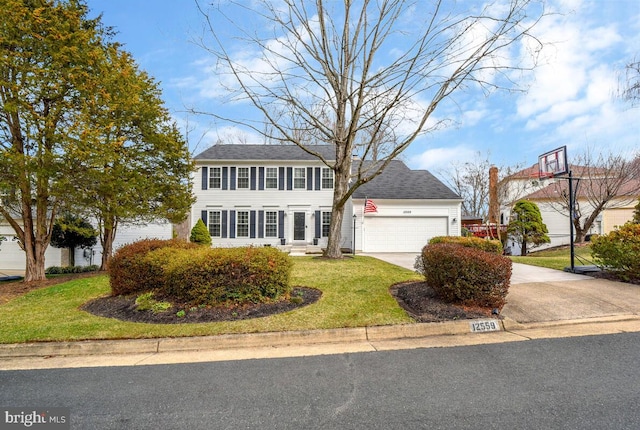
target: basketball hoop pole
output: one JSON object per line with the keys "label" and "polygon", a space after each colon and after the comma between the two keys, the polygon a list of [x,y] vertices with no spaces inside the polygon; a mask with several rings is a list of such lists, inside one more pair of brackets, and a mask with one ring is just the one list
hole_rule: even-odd
{"label": "basketball hoop pole", "polygon": [[574,240],[574,212],[575,200],[573,192],[573,181],[572,172],[570,169],[568,173],[568,177],[569,185],[568,183],[569,191],[569,210],[570,214],[569,218],[570,224],[570,254],[571,262],[570,268],[571,273],[575,273],[575,263]]}

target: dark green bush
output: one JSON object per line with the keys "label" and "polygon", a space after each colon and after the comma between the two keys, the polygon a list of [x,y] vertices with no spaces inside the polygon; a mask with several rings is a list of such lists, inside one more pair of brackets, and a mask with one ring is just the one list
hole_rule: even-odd
{"label": "dark green bush", "polygon": [[292,264],[290,257],[276,248],[264,247],[257,248],[249,247],[245,248],[205,248],[184,250],[162,249],[150,253],[147,260],[154,265],[162,267],[164,272],[164,282],[161,290],[163,295],[181,302],[197,305],[235,304],[252,302],[257,303],[272,300],[289,294],[291,289],[289,280]]}
{"label": "dark green bush", "polygon": [[151,239],[145,239],[122,247],[115,253],[110,262],[109,267],[110,282],[112,295],[125,295],[149,291],[156,289],[163,281],[163,269],[151,264],[146,257],[151,251],[163,248],[183,249],[196,248],[199,246],[182,240],[174,239],[169,240]]}
{"label": "dark green bush", "polygon": [[431,239],[430,238],[429,245],[443,243],[456,244],[498,254],[501,255],[503,252],[502,244],[500,240],[494,239],[484,239],[473,236],[461,237],[463,236],[438,236]]}
{"label": "dark green bush", "polygon": [[629,222],[608,234],[591,238],[591,251],[592,255],[598,264],[613,272],[623,280],[628,281],[635,279],[640,279],[640,224],[637,224]]}
{"label": "dark green bush", "polygon": [[464,304],[498,308],[504,305],[510,283],[511,271],[511,260],[503,256],[473,248],[449,243],[436,243],[424,247],[421,256],[424,276],[428,285],[445,301]]}
{"label": "dark green bush", "polygon": [[88,266],[68,266],[64,267],[56,266],[52,266],[46,269],[45,272],[47,274],[63,274],[82,273],[95,271],[99,270],[99,267],[95,265]]}

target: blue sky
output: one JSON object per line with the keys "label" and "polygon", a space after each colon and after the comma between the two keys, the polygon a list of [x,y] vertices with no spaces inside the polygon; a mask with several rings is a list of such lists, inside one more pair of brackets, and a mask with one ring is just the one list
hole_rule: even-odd
{"label": "blue sky", "polygon": [[[550,43],[542,51],[542,64],[519,83],[529,88],[526,93],[497,92],[487,96],[475,91],[458,94],[454,103],[443,104],[435,113],[436,117],[449,119],[451,126],[417,139],[401,157],[411,168],[432,170],[434,174],[455,164],[483,157],[500,166],[529,166],[537,161],[538,155],[560,146],[567,145],[569,159],[588,148],[597,151],[631,154],[640,149],[640,108],[634,108],[614,97],[625,63],[640,58],[640,3],[636,0],[566,0],[548,2],[548,8],[560,13],[546,18],[537,28],[537,36]],[[203,34],[204,21],[193,0],[87,0],[91,17],[103,13],[103,24],[113,27],[118,33],[115,38],[134,56],[140,66],[161,83],[164,101],[183,130],[189,130],[187,137],[192,153],[199,153],[218,140],[237,141],[239,136],[248,143],[262,143],[262,139],[248,130],[184,112],[188,107],[207,112],[224,112],[241,121],[256,114],[247,105],[239,109],[223,104],[218,97],[220,87],[212,70],[213,56],[194,42]],[[245,15],[238,19],[252,19]]]}

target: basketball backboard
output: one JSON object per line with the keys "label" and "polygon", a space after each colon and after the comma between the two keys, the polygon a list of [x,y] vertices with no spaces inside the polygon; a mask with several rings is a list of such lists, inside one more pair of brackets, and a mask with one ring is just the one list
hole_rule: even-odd
{"label": "basketball backboard", "polygon": [[539,156],[539,161],[538,165],[539,169],[539,177],[542,179],[569,173],[568,164],[566,154],[566,146],[561,147],[550,151]]}

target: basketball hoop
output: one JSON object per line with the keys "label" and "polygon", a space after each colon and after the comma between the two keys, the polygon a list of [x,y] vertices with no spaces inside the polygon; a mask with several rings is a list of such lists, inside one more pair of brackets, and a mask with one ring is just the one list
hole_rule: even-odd
{"label": "basketball hoop", "polygon": [[548,152],[539,156],[538,169],[538,176],[540,180],[549,179],[559,175],[565,174],[569,172],[566,154],[566,145]]}

